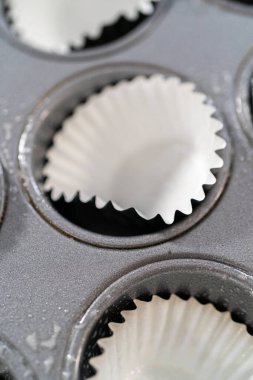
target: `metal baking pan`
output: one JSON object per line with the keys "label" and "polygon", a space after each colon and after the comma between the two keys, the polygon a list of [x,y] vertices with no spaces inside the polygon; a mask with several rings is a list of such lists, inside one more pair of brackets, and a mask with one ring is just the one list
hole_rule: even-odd
{"label": "metal baking pan", "polygon": [[[154,15],[136,27],[124,37],[108,45],[60,56],[40,52],[23,45],[12,33],[7,25],[3,10],[0,16],[0,64],[1,68],[0,93],[0,154],[3,170],[0,166],[0,252],[1,256],[0,275],[1,312],[0,317],[0,358],[15,379],[81,379],[87,377],[86,365],[87,351],[92,333],[108,308],[117,307],[127,299],[137,297],[146,292],[151,293],[167,290],[173,292],[183,291],[195,295],[205,294],[212,303],[226,302],[228,309],[250,328],[253,324],[252,290],[253,260],[252,250],[253,244],[253,168],[252,124],[249,99],[249,88],[253,66],[253,6],[234,1],[182,0],[162,0]],[[39,180],[42,160],[48,139],[52,137],[53,129],[76,104],[80,99],[109,83],[138,74],[149,74],[155,72],[174,73],[195,83],[213,101],[224,124],[224,134],[228,143],[224,158],[225,165],[218,175],[217,182],[203,203],[195,208],[193,214],[160,231],[128,237],[111,236],[78,227],[61,216],[52,206],[43,191]]]}

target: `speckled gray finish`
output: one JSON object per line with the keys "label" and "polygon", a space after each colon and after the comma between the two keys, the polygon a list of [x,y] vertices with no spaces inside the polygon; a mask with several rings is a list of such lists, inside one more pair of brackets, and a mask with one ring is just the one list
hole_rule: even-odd
{"label": "speckled gray finish", "polygon": [[[25,379],[32,374],[40,380],[78,377],[77,360],[75,365],[65,364],[69,346],[74,349],[70,352],[77,357],[80,351],[74,338],[75,325],[95,299],[115,281],[134,270],[141,274],[130,275],[131,287],[139,282],[144,273],[153,278],[149,270],[137,269],[154,262],[156,277],[166,267],[166,277],[172,286],[183,279],[191,287],[196,277],[230,301],[232,306],[244,308],[249,316],[249,321],[253,320],[252,306],[249,301],[252,296],[253,252],[253,149],[252,142],[242,127],[243,119],[237,116],[241,111],[237,84],[242,71],[241,65],[253,45],[253,14],[238,11],[238,7],[228,9],[204,0],[174,0],[169,8],[139,35],[113,51],[112,55],[102,53],[98,56],[88,57],[81,56],[76,59],[62,59],[35,53],[28,49],[23,51],[8,36],[1,23],[0,54],[1,77],[0,84],[0,156],[4,167],[8,192],[5,214],[0,231],[0,301],[1,305],[0,322],[0,334],[3,342],[8,341],[6,349],[13,346],[25,360],[21,360],[28,372],[19,371],[19,379]],[[233,149],[233,159],[230,178],[223,194],[214,208],[204,219],[190,230],[174,239],[156,245],[135,249],[104,248],[77,241],[54,228],[36,211],[21,183],[18,161],[18,148],[21,135],[27,122],[27,116],[40,99],[57,83],[78,72],[92,68],[97,65],[125,63],[128,62],[161,66],[193,81],[212,98],[218,107],[232,141]],[[100,298],[82,321],[85,325],[79,328],[86,334],[96,317],[110,302],[110,296],[114,298],[125,291],[133,295],[134,291],[124,281],[105,293],[104,300]],[[180,266],[181,277],[179,281],[176,274]],[[13,361],[17,373],[19,360]],[[247,62],[253,62],[252,58],[247,58]],[[73,374],[64,372],[74,370]]]}

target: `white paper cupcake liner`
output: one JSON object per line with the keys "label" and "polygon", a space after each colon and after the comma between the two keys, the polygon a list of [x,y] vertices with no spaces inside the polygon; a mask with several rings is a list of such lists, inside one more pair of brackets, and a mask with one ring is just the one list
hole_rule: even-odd
{"label": "white paper cupcake liner", "polygon": [[[112,0],[108,1],[104,0],[35,0],[4,0],[9,9],[8,14],[12,22],[11,26],[23,41],[30,45],[43,50],[65,54],[70,51],[71,47],[80,48],[84,47],[86,38],[90,38],[95,39],[101,36],[103,28],[113,24],[122,16],[129,21],[133,21],[137,19],[140,13],[148,16],[154,12],[154,6],[151,0]],[[160,0],[153,0],[157,2]]]}
{"label": "white paper cupcake liner", "polygon": [[51,197],[55,202],[63,195],[67,203],[71,202],[79,192],[81,202],[87,202],[96,196],[96,207],[103,208],[110,200],[117,211],[122,211],[133,207],[139,215],[148,220],[160,215],[167,224],[173,223],[176,210],[188,215],[192,213],[192,200],[202,201],[205,197],[203,185],[213,185],[217,180],[210,170],[223,167],[223,159],[215,152],[226,147],[225,141],[215,133],[223,128],[222,123],[213,117],[215,110],[213,106],[205,104],[206,96],[194,91],[195,86],[191,83],[183,83],[176,77],[166,78],[158,73],[149,78],[139,76],[130,81],[123,81],[114,86],[108,86],[100,94],[91,96],[85,104],[77,107],[73,116],[65,120],[62,129],[54,137],[53,145],[47,153],[48,162],[43,171],[47,178],[44,187],[45,191],[51,191]]}
{"label": "white paper cupcake liner", "polygon": [[93,380],[135,380],[139,379],[152,380],[158,379],[181,380],[251,380],[253,375],[253,337],[247,333],[246,326],[233,322],[228,312],[223,313],[219,312],[211,305],[202,305],[194,299],[184,301],[174,295],[168,301],[154,296],[151,302],[146,302],[135,300],[136,310],[122,312],[125,322],[120,324],[111,322],[109,326],[113,333],[112,337],[102,339],[97,342],[103,350],[102,355],[92,358],[90,362],[97,372]]}

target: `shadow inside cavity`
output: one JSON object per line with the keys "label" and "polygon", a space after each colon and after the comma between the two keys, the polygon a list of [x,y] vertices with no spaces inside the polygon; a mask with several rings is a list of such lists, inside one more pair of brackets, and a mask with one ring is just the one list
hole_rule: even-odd
{"label": "shadow inside cavity", "polygon": [[[152,15],[146,16],[139,12],[137,18],[133,21],[128,21],[125,17],[120,17],[113,25],[105,26],[102,31],[100,38],[86,38],[84,41],[84,48],[76,48],[72,46],[71,49],[73,52],[78,51],[85,49],[89,49],[96,48],[115,42],[120,39],[124,37],[131,32],[146,20],[154,15],[152,12]],[[158,3],[152,2],[156,12]]]}
{"label": "shadow inside cavity", "polygon": [[[248,95],[249,97],[249,102],[250,114],[252,122],[252,127],[253,125],[253,72],[252,75],[250,83]],[[252,3],[253,5],[253,0]]]}
{"label": "shadow inside cavity", "polygon": [[2,373],[0,373],[0,380],[14,380],[14,379],[11,374],[7,371],[8,372]]}
{"label": "shadow inside cavity", "polygon": [[247,5],[253,5],[253,0],[226,0],[229,2],[233,3],[237,3]]}
{"label": "shadow inside cavity", "polygon": [[15,380],[11,373],[10,373],[8,368],[1,362],[0,363],[0,380]]}
{"label": "shadow inside cavity", "polygon": [[62,196],[58,201],[51,201],[54,208],[65,218],[74,224],[80,227],[96,233],[112,236],[122,236],[122,237],[143,235],[158,232],[168,227],[161,217],[160,215],[148,221],[142,218],[136,213],[134,209],[130,209],[120,212],[114,209],[111,203],[108,203],[103,209],[98,209],[95,205],[95,200],[85,203],[81,202],[78,196],[70,203],[65,201]]}

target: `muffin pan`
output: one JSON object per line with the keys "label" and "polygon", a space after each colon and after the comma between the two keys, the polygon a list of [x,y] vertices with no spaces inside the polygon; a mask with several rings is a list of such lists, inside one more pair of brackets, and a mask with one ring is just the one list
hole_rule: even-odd
{"label": "muffin pan", "polygon": [[[0,97],[0,157],[5,172],[0,171],[0,207],[2,219],[0,230],[1,261],[0,272],[1,283],[0,358],[14,379],[63,379],[80,380],[94,374],[89,359],[98,353],[97,340],[108,334],[107,322],[117,322],[121,311],[133,307],[132,300],[137,299],[150,300],[151,295],[167,296],[175,293],[185,298],[192,296],[204,303],[209,302],[220,310],[228,310],[234,320],[247,326],[248,333],[252,335],[253,321],[252,298],[253,280],[252,185],[253,179],[252,162],[253,158],[252,125],[250,114],[250,85],[253,69],[253,24],[251,8],[239,2],[198,0],[164,1],[158,4],[154,13],[124,36],[111,43],[60,56],[54,53],[42,53],[23,44],[13,33],[5,19],[6,14],[2,11],[0,21],[1,78]],[[129,81],[138,76],[151,77],[156,74],[179,77],[182,81],[195,83],[197,91],[206,94],[208,104],[216,108],[215,116],[224,126],[218,134],[228,145],[218,153],[225,164],[213,172],[217,180],[213,186],[205,188],[205,199],[193,204],[192,215],[177,215],[174,223],[167,225],[161,220],[154,220],[152,225],[145,223],[129,210],[121,218],[108,207],[105,214],[95,213],[94,199],[83,209],[76,200],[68,209],[63,199],[53,202],[44,188],[43,168],[46,163],[46,154],[65,119],[71,117],[75,108],[93,95],[101,93],[106,86],[115,86],[123,80]],[[85,222],[79,223],[70,216],[79,213]]]}

